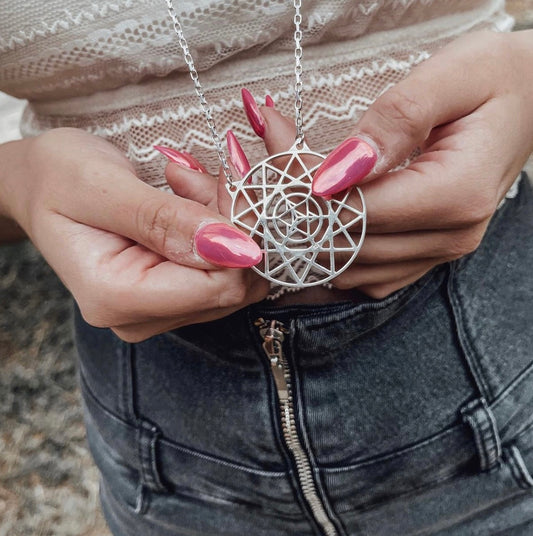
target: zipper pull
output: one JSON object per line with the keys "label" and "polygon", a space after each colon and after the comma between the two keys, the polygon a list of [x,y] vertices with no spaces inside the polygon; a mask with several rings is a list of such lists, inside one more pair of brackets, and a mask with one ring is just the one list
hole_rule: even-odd
{"label": "zipper pull", "polygon": [[274,320],[268,322],[261,318],[256,321],[255,325],[259,327],[260,334],[263,339],[263,349],[270,361],[272,372],[276,386],[279,398],[282,403],[287,401],[289,397],[287,379],[285,373],[286,366],[282,344],[284,340],[284,336],[288,331],[281,322]]}

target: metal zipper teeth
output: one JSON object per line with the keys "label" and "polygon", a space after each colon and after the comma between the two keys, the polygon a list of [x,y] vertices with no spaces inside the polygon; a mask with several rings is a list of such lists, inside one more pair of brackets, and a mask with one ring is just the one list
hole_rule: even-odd
{"label": "metal zipper teeth", "polygon": [[309,506],[316,521],[327,536],[338,536],[337,530],[327,515],[325,508],[317,492],[309,459],[302,445],[296,430],[296,421],[294,413],[291,372],[283,352],[282,343],[286,330],[281,322],[277,321],[266,322],[260,318],[255,324],[260,327],[260,332],[264,341],[263,348],[269,360],[278,395],[281,414],[282,432],[287,446],[295,461],[299,481],[302,493]]}

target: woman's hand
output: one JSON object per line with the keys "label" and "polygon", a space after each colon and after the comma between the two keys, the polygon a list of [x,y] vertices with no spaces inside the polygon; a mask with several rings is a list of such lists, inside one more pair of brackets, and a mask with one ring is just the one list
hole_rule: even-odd
{"label": "woman's hand", "polygon": [[[228,220],[202,204],[154,189],[139,180],[127,159],[109,143],[79,130],[58,129],[34,138],[0,146],[0,153],[4,166],[0,173],[0,213],[13,219],[20,224],[74,296],[85,319],[94,326],[109,327],[126,341],[139,341],[162,332],[188,324],[203,322],[227,315],[266,296],[268,285],[250,270],[224,267],[248,267],[260,261],[260,251],[256,244],[229,224]],[[208,176],[201,172],[194,172],[204,181]]]}
{"label": "woman's hand", "polygon": [[[335,279],[332,284],[341,289],[357,288],[374,298],[381,298],[419,278],[436,265],[464,256],[477,248],[499,203],[520,172],[533,148],[533,49],[533,30],[509,34],[484,32],[467,35],[450,44],[411,72],[408,77],[378,98],[360,120],[349,138],[329,155],[315,176],[313,187],[316,195],[333,195],[353,185],[362,185],[368,212],[367,236],[355,264]],[[294,125],[274,110],[263,106],[265,144],[271,154],[286,149],[294,141]],[[418,146],[422,153],[405,169],[393,172]]]}

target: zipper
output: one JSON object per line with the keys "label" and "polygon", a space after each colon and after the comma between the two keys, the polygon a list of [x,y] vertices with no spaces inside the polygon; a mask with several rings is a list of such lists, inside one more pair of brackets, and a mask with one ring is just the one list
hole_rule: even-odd
{"label": "zipper", "polygon": [[261,318],[254,323],[258,328],[263,341],[262,347],[270,362],[270,367],[275,384],[279,400],[282,431],[286,446],[292,455],[295,462],[300,486],[303,495],[308,504],[316,522],[321,528],[326,536],[338,536],[338,532],[328,516],[323,503],[318,494],[314,480],[309,458],[305,451],[297,433],[296,420],[294,414],[291,371],[283,351],[283,343],[285,336],[288,331],[281,322],[275,320],[267,321]]}

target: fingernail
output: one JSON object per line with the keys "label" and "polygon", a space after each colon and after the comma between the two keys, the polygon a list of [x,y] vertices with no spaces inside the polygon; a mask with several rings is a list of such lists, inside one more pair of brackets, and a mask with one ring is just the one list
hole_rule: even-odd
{"label": "fingernail", "polygon": [[163,146],[154,146],[154,148],[168,158],[172,162],[180,165],[188,169],[201,172],[203,173],[207,173],[207,171],[201,163],[196,160],[193,156],[188,153],[184,152],[180,152],[172,148]]}
{"label": "fingernail", "polygon": [[239,175],[241,179],[244,178],[251,168],[248,160],[242,148],[237,139],[231,130],[228,130],[226,137],[227,144],[229,156],[232,163],[235,169]]}
{"label": "fingernail", "polygon": [[337,147],[324,161],[315,174],[312,185],[313,194],[324,197],[330,196],[348,188],[364,179],[372,170],[377,160],[377,152],[370,144],[359,138],[354,137],[346,140]]}
{"label": "fingernail", "polygon": [[246,88],[242,88],[241,93],[245,111],[250,124],[257,135],[262,138],[264,137],[265,129],[265,122],[263,117],[261,114],[253,96]]}
{"label": "fingernail", "polygon": [[265,100],[265,106],[272,108],[275,108],[275,105],[273,100],[271,96],[270,95],[266,95]]}
{"label": "fingernail", "polygon": [[196,252],[205,260],[210,263],[229,268],[246,268],[251,267],[259,263],[262,259],[262,253],[260,247],[247,235],[232,226],[222,223],[211,223],[200,227],[195,236],[195,240]]}

